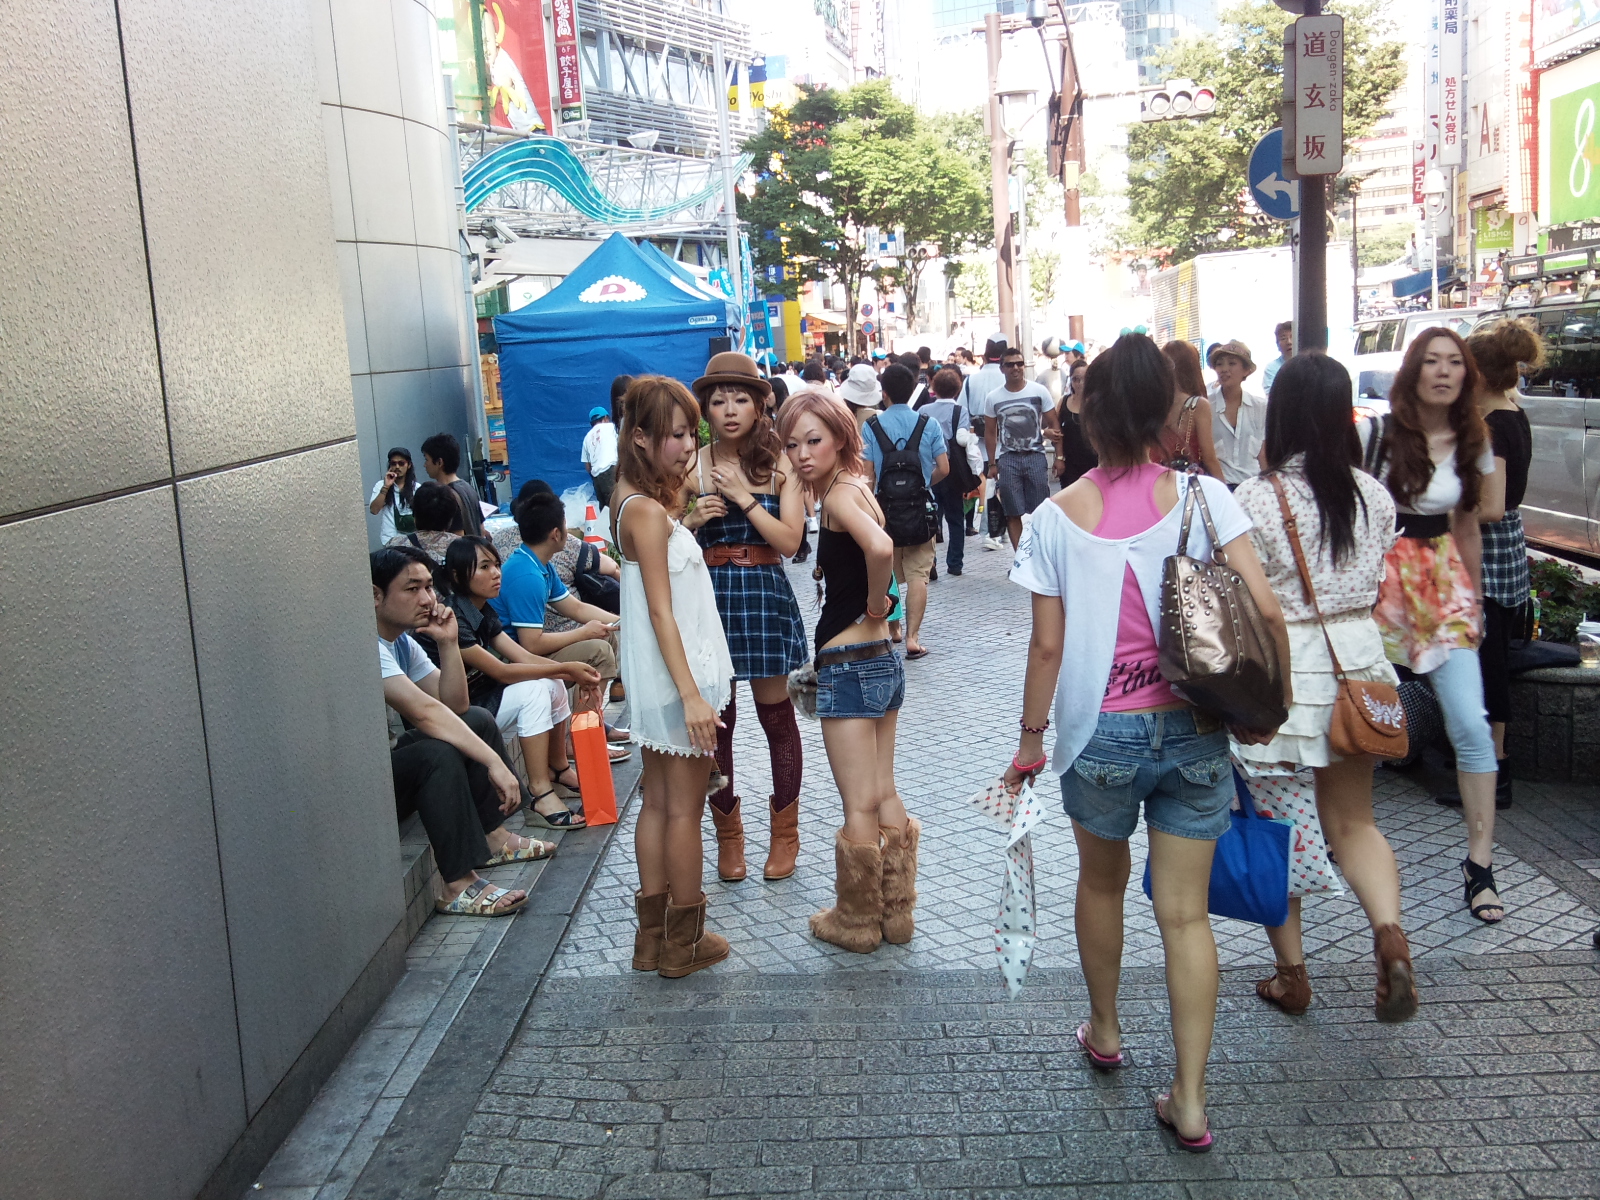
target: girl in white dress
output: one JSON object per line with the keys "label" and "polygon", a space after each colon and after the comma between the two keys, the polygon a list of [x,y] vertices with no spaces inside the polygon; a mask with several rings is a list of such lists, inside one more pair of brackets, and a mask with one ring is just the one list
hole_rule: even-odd
{"label": "girl in white dress", "polygon": [[717,715],[729,702],[734,671],[717,608],[711,578],[695,536],[681,524],[680,497],[696,450],[700,412],[696,400],[680,383],[658,375],[637,378],[627,390],[619,442],[618,483],[612,498],[615,541],[621,555],[620,668],[634,716],[630,739],[643,748],[642,805],[634,837],[641,886],[635,897],[639,922],[632,967],[675,979],[727,958],[729,942],[705,929],[706,897],[702,890],[701,822],[720,722]]}

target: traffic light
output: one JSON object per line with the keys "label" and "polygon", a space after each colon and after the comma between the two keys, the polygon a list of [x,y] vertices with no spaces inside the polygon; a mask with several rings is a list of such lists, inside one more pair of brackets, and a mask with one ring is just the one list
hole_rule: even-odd
{"label": "traffic light", "polygon": [[1194,81],[1180,78],[1170,80],[1158,87],[1145,90],[1141,96],[1141,120],[1145,122],[1168,120],[1201,118],[1213,116],[1216,105],[1215,89],[1196,85]]}

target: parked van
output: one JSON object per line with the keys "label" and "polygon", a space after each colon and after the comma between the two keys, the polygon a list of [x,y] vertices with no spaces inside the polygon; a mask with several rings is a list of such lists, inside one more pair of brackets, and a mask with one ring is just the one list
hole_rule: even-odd
{"label": "parked van", "polygon": [[1402,313],[1362,320],[1355,324],[1352,351],[1346,364],[1353,382],[1356,406],[1366,411],[1361,414],[1387,412],[1389,391],[1407,348],[1422,330],[1438,326],[1449,327],[1464,337],[1472,329],[1483,310],[1459,308]]}
{"label": "parked van", "polygon": [[1521,509],[1527,538],[1588,555],[1600,552],[1600,301],[1580,301],[1573,297],[1562,297],[1534,308],[1489,311],[1481,315],[1474,328],[1484,330],[1503,318],[1520,317],[1533,321],[1546,344],[1546,365],[1525,378],[1519,394],[1534,436],[1527,491]]}

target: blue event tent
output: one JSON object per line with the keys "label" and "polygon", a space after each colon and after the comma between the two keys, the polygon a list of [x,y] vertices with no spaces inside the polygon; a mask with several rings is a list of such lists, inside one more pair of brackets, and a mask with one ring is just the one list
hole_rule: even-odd
{"label": "blue event tent", "polygon": [[714,340],[735,333],[736,311],[731,302],[711,296],[661,255],[644,253],[620,233],[614,233],[557,287],[527,307],[495,318],[508,453],[513,489],[532,477],[545,480],[559,493],[589,480],[580,462],[581,443],[589,428],[588,413],[594,406],[609,406],[610,384],[616,375],[664,374],[688,383],[703,374]]}

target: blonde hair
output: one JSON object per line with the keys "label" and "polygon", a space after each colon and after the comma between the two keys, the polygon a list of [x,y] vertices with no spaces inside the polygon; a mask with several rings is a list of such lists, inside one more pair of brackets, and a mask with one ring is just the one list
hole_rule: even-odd
{"label": "blonde hair", "polygon": [[1537,369],[1545,362],[1545,348],[1543,340],[1531,322],[1524,318],[1499,321],[1488,329],[1474,332],[1465,343],[1478,367],[1485,387],[1496,392],[1505,392],[1516,385],[1521,368]]}
{"label": "blonde hair", "polygon": [[[700,419],[699,405],[688,389],[678,381],[659,374],[637,377],[623,396],[623,418],[618,440],[618,475],[640,492],[668,508],[674,507],[679,498],[688,470],[670,477],[657,466],[653,457],[671,433],[676,410],[681,408],[692,426],[697,429]],[[635,434],[643,432],[649,451],[639,447]]]}
{"label": "blonde hair", "polygon": [[847,472],[860,475],[865,467],[862,437],[855,418],[842,401],[820,392],[804,391],[791,396],[780,410],[777,424],[779,437],[785,446],[801,418],[813,414],[838,444],[838,464]]}

